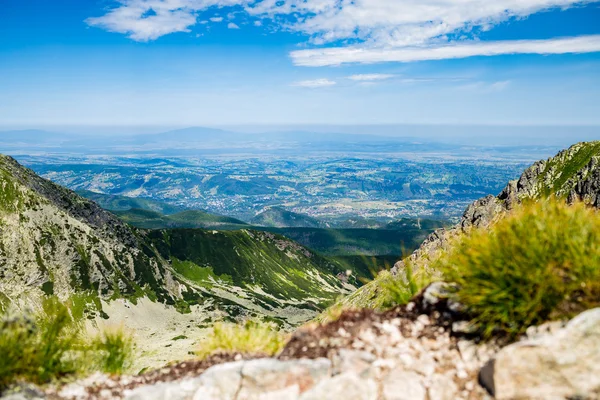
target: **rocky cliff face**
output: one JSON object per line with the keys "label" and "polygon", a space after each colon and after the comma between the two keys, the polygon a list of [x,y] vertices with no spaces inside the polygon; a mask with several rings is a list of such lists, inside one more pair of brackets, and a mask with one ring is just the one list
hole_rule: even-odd
{"label": "rocky cliff face", "polygon": [[113,296],[147,296],[165,301],[173,301],[175,285],[167,265],[155,256],[152,250],[145,246],[143,236],[92,202],[84,199],[72,192],[39,177],[9,157],[1,156],[0,161],[0,269],[0,290],[6,297],[11,298],[30,292],[43,292],[65,298],[75,291],[90,291],[107,298]]}
{"label": "rocky cliff face", "polygon": [[[534,201],[552,196],[563,199],[568,202],[582,201],[591,206],[600,208],[600,141],[577,144],[551,158],[537,162],[523,172],[518,180],[510,182],[497,197],[490,195],[471,204],[466,210],[460,222],[450,229],[440,229],[429,236],[419,248],[410,256],[410,260],[418,267],[428,267],[428,259],[435,254],[438,250],[446,248],[452,238],[473,228],[485,227],[519,204],[526,201]],[[396,273],[404,268],[406,261],[399,261],[391,272]]]}

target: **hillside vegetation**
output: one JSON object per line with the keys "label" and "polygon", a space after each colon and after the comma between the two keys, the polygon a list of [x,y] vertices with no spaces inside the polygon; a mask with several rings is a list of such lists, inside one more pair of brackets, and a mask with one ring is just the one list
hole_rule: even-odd
{"label": "hillside vegetation", "polygon": [[381,307],[389,295],[387,288],[391,279],[401,286],[406,280],[407,269],[418,276],[426,276],[430,279],[441,279],[441,273],[436,263],[440,257],[452,249],[453,243],[474,230],[488,227],[520,207],[524,203],[539,202],[555,197],[559,201],[567,203],[581,202],[585,205],[600,208],[600,142],[577,143],[549,159],[537,162],[523,172],[518,180],[510,182],[497,197],[491,196],[478,200],[469,206],[458,224],[448,229],[441,229],[431,234],[412,255],[394,266],[392,276],[385,274],[372,281],[341,301],[338,307]]}
{"label": "hillside vegetation", "polygon": [[569,206],[552,198],[523,206],[507,217],[494,224],[490,230],[476,230],[456,241],[449,252],[439,258],[433,267],[442,271],[444,280],[458,285],[454,297],[473,314],[474,322],[486,336],[503,332],[513,337],[521,333],[529,326],[539,324],[550,319],[570,318],[582,311],[600,305],[600,214],[580,203]]}
{"label": "hillside vegetation", "polygon": [[169,215],[164,215],[159,212],[136,208],[123,211],[115,211],[114,213],[124,221],[136,227],[146,229],[194,228],[201,229],[234,230],[248,228],[251,227],[242,221],[233,218],[216,215],[197,210],[188,210]]}

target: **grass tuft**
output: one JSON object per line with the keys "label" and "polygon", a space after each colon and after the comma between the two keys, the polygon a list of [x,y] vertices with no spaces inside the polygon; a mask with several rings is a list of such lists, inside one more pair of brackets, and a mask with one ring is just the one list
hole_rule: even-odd
{"label": "grass tuft", "polygon": [[98,369],[106,373],[115,375],[122,374],[131,364],[133,356],[133,343],[132,338],[121,329],[110,329],[102,332],[91,341],[90,348],[94,353],[97,363]]}
{"label": "grass tuft", "polygon": [[415,273],[413,270],[413,265],[410,258],[406,258],[404,269],[398,272],[396,276],[390,274],[386,279],[382,279],[379,284],[382,292],[380,295],[382,298],[382,307],[384,309],[406,304],[418,293],[426,286],[430,283],[430,279],[428,275],[424,273],[424,269],[419,269],[420,272]]}
{"label": "grass tuft", "polygon": [[553,319],[568,318],[583,310],[600,304],[600,213],[579,204],[568,206],[554,199],[527,205],[498,222],[488,230],[476,230],[456,243],[452,250],[438,261],[437,267],[444,271],[445,279],[458,284],[456,295],[458,301],[467,306],[474,316],[474,322],[486,337],[499,333],[514,337],[522,333],[529,326]]}
{"label": "grass tuft", "polygon": [[121,373],[131,359],[132,351],[132,340],[121,331],[104,332],[92,341],[85,340],[82,325],[72,318],[71,310],[55,298],[51,297],[44,300],[40,312],[17,312],[14,308],[10,308],[0,316],[0,392],[12,384],[21,381],[42,384],[68,376],[75,376],[96,370],[114,374]]}
{"label": "grass tuft", "polygon": [[0,389],[19,379],[23,379],[36,383],[43,383],[55,378],[74,373],[78,370],[78,366],[72,355],[73,350],[78,346],[78,328],[71,318],[68,309],[54,298],[44,301],[43,312],[33,316],[25,314],[18,314],[11,310],[6,313],[0,323],[0,385]]}
{"label": "grass tuft", "polygon": [[197,355],[201,360],[212,354],[222,352],[231,353],[258,354],[268,356],[272,356],[280,352],[283,348],[287,340],[287,335],[279,331],[275,325],[249,321],[241,325],[221,323],[215,324],[212,331],[206,339],[201,342],[201,346],[197,352]]}

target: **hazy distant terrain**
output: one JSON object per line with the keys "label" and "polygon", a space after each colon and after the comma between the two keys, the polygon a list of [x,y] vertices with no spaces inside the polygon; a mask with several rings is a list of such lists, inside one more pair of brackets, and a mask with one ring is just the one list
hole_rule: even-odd
{"label": "hazy distant terrain", "polygon": [[416,160],[388,154],[377,156],[364,154],[350,157],[333,154],[325,154],[317,156],[271,157],[231,156],[191,157],[149,157],[145,156],[111,157],[59,155],[17,156],[18,160],[46,178],[75,190],[85,190],[108,194],[157,200],[188,209],[198,209],[243,220],[249,222],[268,207],[276,206],[321,220],[333,225],[357,218],[367,218],[389,222],[404,217],[450,218],[459,216],[467,204],[484,195],[498,193],[505,182],[515,178],[525,165],[519,160],[473,158],[468,160],[445,155],[425,157]]}
{"label": "hazy distant terrain", "polygon": [[[42,176],[72,189],[137,199],[102,198],[115,209],[139,208],[170,214],[187,209],[200,210],[241,220],[248,223],[276,227],[320,227],[363,228],[370,223],[385,224],[403,218],[457,219],[469,202],[489,194],[497,194],[507,181],[516,178],[521,170],[534,160],[547,157],[557,151],[553,144],[531,146],[519,145],[488,145],[487,128],[481,128],[481,140],[444,142],[428,133],[413,127],[399,128],[395,137],[385,127],[371,132],[338,133],[315,130],[270,130],[260,133],[245,133],[222,129],[196,127],[149,134],[82,135],[34,130],[0,132],[0,151],[10,154]],[[516,137],[518,130],[496,127],[490,130],[501,144],[504,130],[506,138]],[[293,213],[304,215],[307,221],[293,221]],[[269,215],[271,209],[280,209],[281,216]],[[472,127],[466,131],[470,136],[479,131]],[[152,203],[157,201],[167,205],[153,208]],[[310,225],[305,224],[310,218],[316,219]],[[282,221],[272,219],[282,217]]]}

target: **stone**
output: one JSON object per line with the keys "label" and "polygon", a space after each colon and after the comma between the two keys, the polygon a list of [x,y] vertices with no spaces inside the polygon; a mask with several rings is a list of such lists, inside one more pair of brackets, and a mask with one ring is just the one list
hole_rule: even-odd
{"label": "stone", "polygon": [[372,353],[364,351],[360,351],[345,349],[340,349],[338,353],[333,358],[333,375],[337,375],[346,372],[351,372],[361,376],[369,373],[371,366],[377,359]]}
{"label": "stone", "polygon": [[242,369],[246,361],[237,361],[239,362],[228,363],[214,366],[205,371],[199,378],[199,387],[193,397],[194,400],[224,400],[235,399],[240,389],[242,381]]}
{"label": "stone", "polygon": [[[584,312],[569,322],[565,328],[533,340],[526,340],[507,346],[496,355],[493,362],[484,368],[480,374],[481,383],[500,400],[521,398],[544,399],[592,398],[600,392],[600,308]],[[493,378],[493,385],[490,381],[490,374]]]}
{"label": "stone", "polygon": [[289,394],[291,389],[297,395],[306,391],[315,386],[318,382],[331,376],[331,362],[326,359],[309,360],[305,359],[286,361],[281,361],[274,359],[261,359],[246,362],[241,370],[241,387],[238,393],[237,399],[250,399],[257,398],[255,394],[262,393],[269,393],[286,392]]}
{"label": "stone", "polygon": [[187,379],[182,381],[168,382],[163,382],[151,385],[145,385],[129,391],[125,391],[123,398],[129,400],[187,400],[192,398],[200,385],[200,381],[199,377],[194,379]]}
{"label": "stone", "polygon": [[418,374],[412,371],[406,371],[402,369],[395,369],[389,373],[383,381],[383,396],[385,400],[425,400],[426,398],[427,392],[424,386],[422,377]]}
{"label": "stone", "polygon": [[428,390],[428,400],[453,400],[457,398],[458,388],[454,381],[449,376],[437,374],[432,378],[430,386]]}
{"label": "stone", "polygon": [[313,388],[300,396],[299,400],[319,400],[330,399],[353,400],[378,400],[378,390],[377,383],[372,379],[363,379],[354,373],[345,373],[322,381]]}
{"label": "stone", "polygon": [[424,290],[423,295],[424,307],[433,307],[437,305],[442,299],[447,299],[450,294],[450,284],[443,282],[435,282],[431,284]]}

